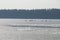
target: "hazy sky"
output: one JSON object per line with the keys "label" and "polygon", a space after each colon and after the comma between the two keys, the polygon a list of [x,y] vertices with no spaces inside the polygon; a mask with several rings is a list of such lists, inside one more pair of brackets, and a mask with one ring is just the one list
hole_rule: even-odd
{"label": "hazy sky", "polygon": [[0,9],[4,8],[2,9],[8,8],[6,9],[10,8],[13,9],[11,8],[16,9],[16,8],[19,9],[23,9],[21,8],[26,9],[31,9],[35,8],[33,9],[37,8],[35,9],[39,8],[37,9],[44,8],[60,8],[60,0],[0,0]]}

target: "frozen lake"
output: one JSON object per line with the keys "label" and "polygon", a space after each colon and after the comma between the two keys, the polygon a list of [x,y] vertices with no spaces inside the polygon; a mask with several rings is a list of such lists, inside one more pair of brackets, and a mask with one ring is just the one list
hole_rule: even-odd
{"label": "frozen lake", "polygon": [[[43,24],[43,26],[46,25],[46,26],[49,25],[47,26],[51,25],[56,27],[59,26],[60,27],[59,23],[60,25],[60,19],[56,20],[51,20],[53,19],[49,20],[45,20],[47,19],[43,20],[42,19],[40,20],[30,20],[32,19],[26,20],[27,19],[24,20],[20,19],[22,20],[18,19],[0,19],[0,40],[60,40],[60,28],[44,28],[34,29],[34,27],[32,31],[30,27],[29,29],[29,27],[25,29],[24,26],[22,30],[21,27],[14,27],[8,26],[6,25],[15,24],[13,25],[18,24],[34,24],[32,25],[37,24]],[[23,31],[23,29],[24,29],[24,30]]]}
{"label": "frozen lake", "polygon": [[19,28],[13,27],[0,26],[0,40],[60,40],[60,28],[42,28],[35,30],[20,30]]}
{"label": "frozen lake", "polygon": [[33,25],[37,26],[35,25],[40,26],[56,26],[54,27],[59,26],[60,26],[60,19],[0,19],[0,25]]}

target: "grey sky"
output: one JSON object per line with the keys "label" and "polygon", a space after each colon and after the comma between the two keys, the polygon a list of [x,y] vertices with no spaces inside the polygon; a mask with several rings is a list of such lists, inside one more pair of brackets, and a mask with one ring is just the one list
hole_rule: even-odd
{"label": "grey sky", "polygon": [[35,8],[33,9],[37,8],[35,9],[46,8],[60,8],[60,0],[0,0],[0,9],[3,9],[1,8],[6,9],[4,8],[9,9],[7,8],[12,9],[17,9],[15,8],[20,9],[31,9]]}

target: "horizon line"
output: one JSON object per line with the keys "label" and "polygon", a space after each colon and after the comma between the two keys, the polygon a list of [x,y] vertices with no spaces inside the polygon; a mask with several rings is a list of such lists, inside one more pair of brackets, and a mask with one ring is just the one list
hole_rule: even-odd
{"label": "horizon line", "polygon": [[48,10],[47,9],[49,10],[50,9],[60,9],[60,8],[0,8],[0,10],[35,10],[44,9]]}

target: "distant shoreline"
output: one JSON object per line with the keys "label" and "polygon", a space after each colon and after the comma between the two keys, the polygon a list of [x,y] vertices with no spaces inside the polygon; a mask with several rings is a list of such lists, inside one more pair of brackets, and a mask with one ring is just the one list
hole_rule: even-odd
{"label": "distant shoreline", "polygon": [[[0,18],[1,19],[31,19],[29,18]],[[46,19],[49,20],[60,20],[60,19]],[[41,20],[40,18],[39,20]],[[46,20],[45,18],[44,20]],[[32,17],[32,19],[33,19],[33,18]],[[37,18],[36,17],[36,19],[37,19]]]}

